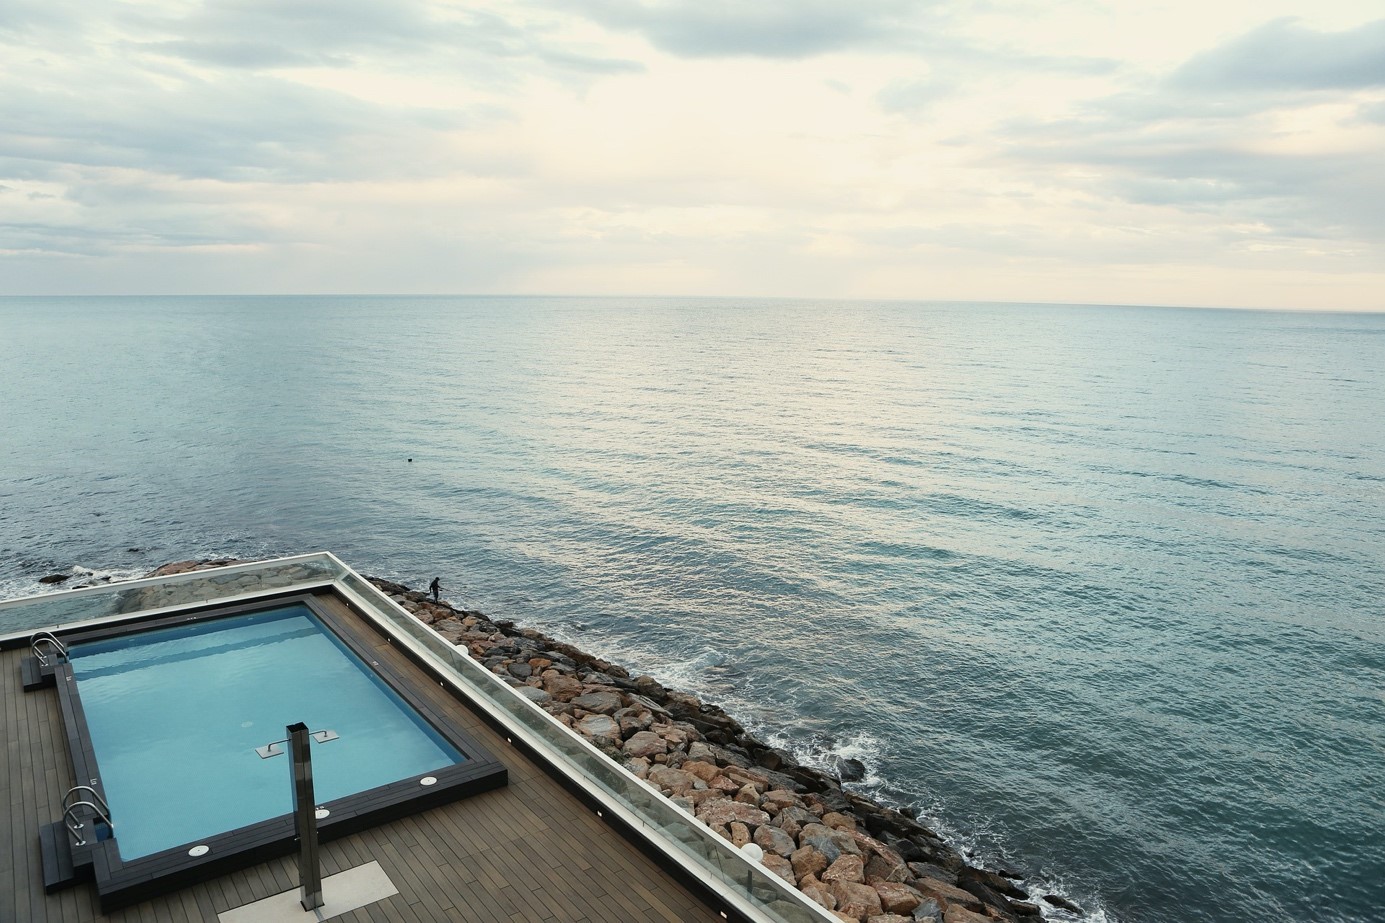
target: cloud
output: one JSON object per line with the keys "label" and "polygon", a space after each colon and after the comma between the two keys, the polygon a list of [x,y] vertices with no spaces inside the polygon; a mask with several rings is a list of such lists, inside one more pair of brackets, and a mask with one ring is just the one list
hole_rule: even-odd
{"label": "cloud", "polygon": [[930,6],[915,0],[878,0],[869,4],[847,3],[840,0],[761,0],[751,3],[734,0],[596,0],[582,7],[583,14],[609,28],[638,32],[659,49],[678,56],[695,58],[745,56],[797,59],[826,53],[893,43],[918,33],[920,13]]}
{"label": "cloud", "polygon": [[1334,34],[1306,29],[1291,19],[1277,19],[1222,45],[1191,58],[1171,75],[1168,85],[1179,90],[1223,95],[1245,92],[1344,90],[1385,86],[1385,18]]}

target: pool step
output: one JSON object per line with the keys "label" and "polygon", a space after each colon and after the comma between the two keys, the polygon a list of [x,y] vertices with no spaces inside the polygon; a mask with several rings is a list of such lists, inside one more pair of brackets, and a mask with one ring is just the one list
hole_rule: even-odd
{"label": "pool step", "polygon": [[37,657],[30,656],[22,659],[20,669],[23,689],[26,693],[46,688],[51,688],[56,685],[53,664],[45,665],[41,664]]}
{"label": "pool step", "polygon": [[[39,837],[45,893],[52,893],[72,886],[88,876],[80,873],[74,862],[71,844],[66,828],[61,821],[40,827]],[[90,864],[81,867],[81,872],[91,872]]]}

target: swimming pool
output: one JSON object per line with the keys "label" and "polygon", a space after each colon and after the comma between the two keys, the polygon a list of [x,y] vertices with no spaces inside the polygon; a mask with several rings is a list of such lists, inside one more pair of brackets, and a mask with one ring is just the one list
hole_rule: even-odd
{"label": "swimming pool", "polygon": [[263,759],[256,750],[284,737],[284,726],[302,721],[312,730],[333,730],[337,738],[311,746],[317,800],[326,802],[462,762],[466,758],[412,710],[302,604],[72,646],[69,659],[85,711],[87,727],[116,826],[121,857],[128,861],[287,813],[292,809],[286,753]]}
{"label": "swimming pool", "polygon": [[59,823],[43,837],[45,887],[61,887],[87,876],[94,878],[103,912],[293,850],[291,762],[283,740],[286,725],[302,722],[324,738],[311,744],[319,833],[324,841],[507,784],[508,770],[464,732],[456,704],[426,672],[392,647],[390,639],[333,591],[290,594],[266,601],[163,615],[68,635],[69,656],[53,672],[75,780],[103,794],[114,826],[109,832],[89,817],[101,836],[73,846],[70,867],[48,854],[64,835]]}

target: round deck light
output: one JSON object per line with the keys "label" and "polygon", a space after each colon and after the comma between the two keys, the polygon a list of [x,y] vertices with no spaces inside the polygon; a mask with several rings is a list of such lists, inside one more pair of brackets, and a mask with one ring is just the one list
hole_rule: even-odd
{"label": "round deck light", "polygon": [[434,776],[426,776],[419,780],[421,786],[430,786],[436,784],[437,780]]}
{"label": "round deck light", "polygon": [[315,815],[316,819],[321,820],[330,816],[331,811],[323,807],[318,807],[315,811]]}
{"label": "round deck light", "polygon": [[207,855],[210,851],[210,849],[206,844],[201,844],[188,849],[188,855],[192,857],[199,857]]}

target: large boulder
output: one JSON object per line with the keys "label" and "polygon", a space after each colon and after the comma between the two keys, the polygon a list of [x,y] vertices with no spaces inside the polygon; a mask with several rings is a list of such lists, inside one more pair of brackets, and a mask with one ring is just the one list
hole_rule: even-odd
{"label": "large boulder", "polygon": [[768,815],[756,807],[727,799],[704,802],[699,808],[697,818],[709,826],[726,825],[738,821],[752,827],[756,827],[768,823],[769,819]]}
{"label": "large boulder", "polygon": [[828,883],[836,881],[864,882],[863,864],[860,856],[842,855],[829,866],[819,877],[823,882]]}
{"label": "large boulder", "polygon": [[579,720],[576,725],[576,729],[585,736],[591,738],[602,737],[619,741],[619,726],[616,720],[604,714],[590,714]]}
{"label": "large boulder", "polygon": [[837,880],[827,883],[837,902],[837,912],[860,921],[866,921],[870,916],[880,914],[882,910],[878,893],[870,886],[856,882]]}
{"label": "large boulder", "polygon": [[697,781],[696,777],[680,769],[676,769],[661,765],[655,765],[648,771],[647,780],[652,784],[664,791],[676,795],[683,795],[693,790]]}
{"label": "large boulder", "polygon": [[648,758],[667,753],[668,749],[667,743],[663,738],[651,731],[641,731],[631,736],[625,743],[623,747],[623,752],[627,758]]}
{"label": "large boulder", "polygon": [[604,691],[597,691],[580,695],[570,699],[573,705],[591,712],[612,715],[624,706],[619,693]]}
{"label": "large boulder", "polygon": [[830,863],[826,856],[811,845],[806,845],[800,847],[790,854],[789,859],[796,878],[800,880],[810,876],[814,877],[826,870]]}
{"label": "large boulder", "polygon": [[872,885],[880,896],[882,908],[887,912],[905,915],[911,914],[923,900],[918,893],[904,884],[891,882],[877,882]]}
{"label": "large boulder", "polygon": [[753,841],[762,848],[767,855],[774,854],[783,857],[788,857],[795,851],[796,845],[792,837],[778,827],[769,824],[765,824],[758,828]]}

